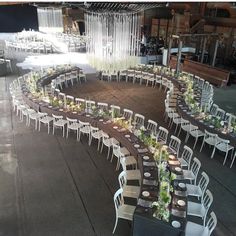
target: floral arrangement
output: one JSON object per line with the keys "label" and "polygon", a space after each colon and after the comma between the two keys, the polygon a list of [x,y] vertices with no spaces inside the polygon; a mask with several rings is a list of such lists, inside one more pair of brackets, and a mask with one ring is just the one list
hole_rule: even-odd
{"label": "floral arrangement", "polygon": [[171,192],[173,192],[173,188],[171,185],[172,180],[176,178],[176,175],[172,173],[168,170],[168,167],[166,162],[163,162],[158,165],[159,173],[159,183],[160,181],[159,190],[159,194],[158,201],[153,202],[152,205],[152,206],[154,210],[153,216],[158,219],[163,220],[167,222],[169,221],[170,211],[169,206],[171,202]]}

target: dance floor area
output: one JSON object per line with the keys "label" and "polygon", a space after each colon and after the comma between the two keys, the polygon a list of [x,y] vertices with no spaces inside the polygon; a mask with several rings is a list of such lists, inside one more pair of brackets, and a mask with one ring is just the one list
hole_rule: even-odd
{"label": "dance floor area", "polygon": [[[0,205],[1,209],[0,220],[0,235],[16,236],[20,235],[24,236],[29,235],[50,236],[54,235],[107,236],[112,235],[115,219],[115,210],[113,200],[114,193],[119,188],[118,177],[119,171],[115,171],[116,161],[111,162],[106,159],[106,151],[99,153],[95,142],[88,146],[88,139],[85,135],[80,142],[76,141],[75,134],[71,133],[68,139],[62,137],[60,130],[56,131],[55,135],[47,134],[47,128],[43,126],[40,132],[34,130],[33,125],[26,127],[25,123],[21,122],[12,109],[8,85],[17,76],[15,75],[0,78],[0,140],[1,144],[0,155],[0,182],[1,186]],[[157,87],[153,88],[143,85],[121,82],[108,82],[98,80],[95,74],[89,74],[87,78],[87,83],[79,84],[65,90],[65,94],[111,104],[118,105],[122,108],[127,108],[144,115],[146,120],[152,119],[162,126],[167,127],[163,117],[165,93]],[[236,186],[235,182],[236,176],[236,165],[229,169],[230,161],[223,166],[223,154],[216,152],[214,159],[209,158],[212,150],[205,147],[203,151],[199,152],[201,142],[199,142],[193,154],[202,162],[202,171],[206,171],[210,178],[209,188],[213,194],[214,200],[211,208],[217,214],[218,224],[212,235],[218,236],[225,235],[230,236],[236,235]],[[124,220],[119,220],[115,235],[125,236],[131,235],[131,223]],[[190,138],[187,145],[192,147],[194,140]],[[180,138],[184,144],[185,135],[182,131]]]}

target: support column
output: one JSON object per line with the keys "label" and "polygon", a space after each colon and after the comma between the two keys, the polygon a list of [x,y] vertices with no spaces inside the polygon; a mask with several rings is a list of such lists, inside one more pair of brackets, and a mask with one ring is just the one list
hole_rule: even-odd
{"label": "support column", "polygon": [[176,67],[176,73],[179,73],[180,71],[181,58],[182,50],[182,40],[179,39],[178,51],[178,55]]}
{"label": "support column", "polygon": [[207,39],[207,37],[204,37],[203,48],[202,47],[201,61],[199,62],[203,63],[205,51]]}
{"label": "support column", "polygon": [[217,53],[219,41],[217,38],[215,45],[213,57],[212,64],[212,66],[215,66],[215,61]]}
{"label": "support column", "polygon": [[167,66],[169,66],[170,60],[171,51],[172,43],[173,39],[171,34],[169,41],[168,49],[167,62]]}

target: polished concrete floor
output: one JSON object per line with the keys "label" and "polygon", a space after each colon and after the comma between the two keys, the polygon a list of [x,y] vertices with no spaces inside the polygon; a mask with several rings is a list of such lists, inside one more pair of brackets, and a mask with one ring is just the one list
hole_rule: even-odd
{"label": "polished concrete floor", "polygon": [[[77,142],[73,134],[67,139],[63,139],[59,129],[56,135],[48,134],[46,127],[40,132],[34,130],[33,124],[29,129],[12,111],[8,89],[8,85],[15,75],[0,78],[0,173],[0,213],[0,235],[24,236],[33,235],[46,236],[73,235],[88,236],[93,235],[102,236],[111,235],[115,218],[115,212],[113,202],[113,194],[118,188],[117,173],[115,169],[115,160],[113,164],[106,160],[106,153],[101,154],[96,151],[97,146],[94,142],[91,147],[87,145],[87,140],[85,136],[81,142]],[[165,95],[161,90],[129,83],[104,82],[97,80],[94,76],[90,76],[87,83],[66,90],[67,94],[103,102],[119,105],[123,108],[129,108],[136,112],[143,114],[148,118],[155,120],[161,125],[166,126],[163,120],[164,107],[163,102]],[[236,172],[236,165],[229,169],[230,160],[222,167],[223,155],[217,152],[214,159],[210,159],[211,150],[206,148],[199,154],[199,144],[193,154],[202,161],[202,170],[206,171],[210,177],[209,188],[215,197],[212,207],[218,217],[218,225],[213,235],[236,235],[236,186],[235,182]],[[131,234],[131,225],[124,220],[120,220],[117,228],[116,235],[125,236]],[[190,139],[188,145],[192,147],[194,141]],[[183,140],[184,135],[180,138]]]}

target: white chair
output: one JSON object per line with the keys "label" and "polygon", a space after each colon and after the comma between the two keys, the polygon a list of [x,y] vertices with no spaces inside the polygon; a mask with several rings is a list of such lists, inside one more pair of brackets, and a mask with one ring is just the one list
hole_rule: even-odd
{"label": "white chair", "polygon": [[80,124],[79,133],[79,139],[78,139],[80,142],[81,133],[83,134],[87,134],[89,139],[88,141],[90,141],[90,123],[88,122],[83,122],[79,120],[79,126]]}
{"label": "white chair", "polygon": [[157,132],[157,122],[154,121],[150,119],[149,118],[147,126],[147,130],[149,130],[151,134],[151,135],[156,136]]}
{"label": "white chair", "polygon": [[186,184],[187,191],[187,195],[189,196],[193,196],[198,198],[199,199],[204,194],[207,187],[209,183],[209,179],[208,175],[204,172],[202,172],[201,175],[201,177],[197,185],[190,184]]}
{"label": "white chair", "polygon": [[133,79],[133,83],[135,83],[137,80],[140,84],[140,81],[142,77],[142,72],[140,71],[136,71],[135,69],[135,75]]}
{"label": "white chair", "polygon": [[92,140],[93,138],[98,140],[98,145],[97,149],[98,151],[100,147],[100,143],[102,138],[102,130],[99,130],[99,128],[91,126],[90,127],[90,133],[91,131],[90,136],[89,146],[90,144],[91,146]]}
{"label": "white chair", "polygon": [[111,110],[112,114],[112,119],[120,116],[120,106],[112,105],[110,105]]}
{"label": "white chair", "polygon": [[178,159],[180,146],[181,144],[181,140],[173,135],[171,135],[169,145],[168,144],[169,149],[177,156]]}
{"label": "white chair", "polygon": [[216,216],[214,212],[212,212],[211,211],[210,216],[206,224],[205,222],[207,221],[204,218],[204,224],[202,225],[192,222],[188,221],[187,222],[185,230],[185,236],[210,236],[213,231],[215,228],[217,224],[217,220]]}
{"label": "white chair", "polygon": [[139,186],[127,185],[127,182],[126,175],[125,171],[123,171],[119,174],[118,179],[120,187],[121,188],[123,189],[123,196],[125,197],[134,198],[138,199],[140,192],[140,188]]}
{"label": "white chair", "polygon": [[195,157],[194,156],[193,162],[191,166],[190,170],[183,170],[183,178],[190,181],[191,185],[194,181],[195,186],[196,184],[196,180],[201,166],[201,162]]}
{"label": "white chair", "polygon": [[228,152],[231,151],[231,160],[232,158],[234,147],[230,145],[229,146],[230,141],[225,139],[219,138],[221,137],[216,137],[216,143],[214,147],[213,152],[211,156],[211,158],[213,158],[215,153],[215,149],[217,149],[223,152],[225,152],[225,156],[223,164],[224,166],[228,155]]}
{"label": "white chair", "polygon": [[159,84],[159,88],[161,89],[162,83],[162,79],[160,75],[156,75],[155,86],[158,84]]}
{"label": "white chair", "polygon": [[50,116],[49,117],[47,113],[42,113],[42,115],[39,119],[39,130],[40,132],[41,124],[41,123],[46,124],[48,127],[48,135],[50,132],[50,121],[51,123],[54,119],[54,118]]}
{"label": "white chair", "polygon": [[53,120],[53,134],[54,136],[55,127],[57,127],[62,128],[63,132],[63,138],[65,135],[65,126],[67,123],[67,121],[62,118],[64,117],[60,115],[60,116],[52,114]]}
{"label": "white chair", "polygon": [[155,84],[155,75],[151,73],[148,73],[148,75],[146,85],[147,87],[149,84],[150,82],[153,88]]}
{"label": "white chair", "polygon": [[112,143],[113,150],[112,154],[111,161],[112,162],[114,155],[117,159],[117,163],[116,170],[119,170],[120,164],[120,159],[122,156],[126,156],[130,155],[130,152],[126,149],[128,148],[123,147],[121,148],[119,144],[115,143]]}
{"label": "white chair", "polygon": [[127,83],[130,77],[132,80],[132,82],[135,76],[135,71],[133,70],[127,70],[126,79],[126,81]]}
{"label": "white chair", "polygon": [[[211,133],[206,130],[205,131],[204,137],[200,150],[201,153],[203,147],[205,143],[209,144],[209,145],[214,147],[216,145],[216,141],[218,136],[219,135]],[[214,153],[214,148],[211,156],[212,157]]]}
{"label": "white chair", "polygon": [[96,106],[95,105],[95,101],[87,100],[85,102],[86,110],[85,108],[86,113],[90,113],[91,115],[92,111],[92,107]]}
{"label": "white chair", "polygon": [[181,167],[187,167],[188,171],[189,170],[192,157],[193,153],[193,150],[187,146],[186,145],[183,147],[183,151],[181,157],[177,159],[180,161]]}
{"label": "white chair", "polygon": [[210,113],[214,116],[216,116],[217,111],[219,107],[217,106],[219,105],[213,104],[210,109]]}
{"label": "white chair", "polygon": [[191,126],[189,121],[185,119],[184,120],[181,116],[181,126],[179,130],[178,137],[180,135],[181,131],[182,130],[186,132],[186,135],[185,142],[187,142],[187,139],[189,135],[190,130],[190,126]]}
{"label": "white chair", "polygon": [[85,101],[85,99],[79,98],[75,98],[75,101],[78,107],[80,107],[82,110],[86,108]]}
{"label": "white chair", "polygon": [[123,117],[127,120],[132,120],[133,112],[132,110],[127,109],[123,109]]}
{"label": "white chair", "polygon": [[161,144],[166,144],[167,142],[169,131],[165,128],[161,126],[159,126],[156,138],[156,142],[163,143]]}
{"label": "white chair", "polygon": [[68,138],[69,130],[72,130],[76,132],[77,141],[78,139],[79,130],[80,126],[77,120],[78,119],[73,119],[66,117],[67,122],[68,120],[67,127],[67,133],[66,138]]}
{"label": "white chair", "polygon": [[174,133],[175,134],[177,130],[179,125],[180,125],[182,121],[181,116],[177,113],[174,112],[173,115],[172,123],[170,127],[171,129],[172,127],[172,125],[175,124],[176,125]]}
{"label": "white chair", "polygon": [[141,174],[140,170],[137,169],[133,170],[127,170],[126,168],[126,164],[125,157],[121,157],[123,158],[120,158],[120,163],[122,167],[126,174],[126,179],[129,180],[138,180],[139,182],[140,185],[141,178]]}
{"label": "white chair", "polygon": [[108,160],[109,158],[110,152],[110,148],[111,148],[113,143],[116,144],[120,143],[114,138],[110,138],[108,134],[104,132],[102,132],[102,144],[100,152],[102,153],[104,144],[108,149],[107,158]]}
{"label": "white chair", "polygon": [[117,226],[118,220],[120,218],[132,221],[133,219],[133,215],[136,207],[131,205],[128,205],[124,203],[123,195],[123,190],[121,187],[114,195],[114,202],[116,214],[116,219],[114,227],[112,234],[114,234],[115,231]]}
{"label": "white chair", "polygon": [[226,113],[223,109],[219,108],[217,108],[216,115],[216,117],[220,118],[218,119],[224,120],[225,116],[225,112]]}
{"label": "white chair", "polygon": [[134,119],[133,124],[136,128],[140,128],[140,127],[144,126],[144,122],[145,118],[143,115],[137,113],[134,115]]}
{"label": "white chair", "polygon": [[28,126],[30,126],[31,119],[32,120],[36,121],[35,122],[35,130],[37,130],[37,126],[40,118],[44,116],[45,113],[37,112],[35,113],[30,113],[28,117]]}
{"label": "white chair", "polygon": [[107,103],[99,102],[97,104],[98,108],[102,110],[103,111],[108,110],[108,104]]}
{"label": "white chair", "polygon": [[187,211],[187,215],[195,216],[197,217],[201,217],[203,220],[207,214],[208,211],[213,201],[213,196],[211,192],[207,189],[204,194],[203,194],[201,198],[201,202],[200,203],[196,202],[188,201],[187,205],[188,205]]}
{"label": "white chair", "polygon": [[199,138],[205,135],[204,134],[199,128],[200,127],[190,124],[190,130],[187,135],[186,138],[186,142],[188,141],[189,135],[190,135],[195,138],[195,140],[194,144],[193,149],[195,149],[198,139]]}

